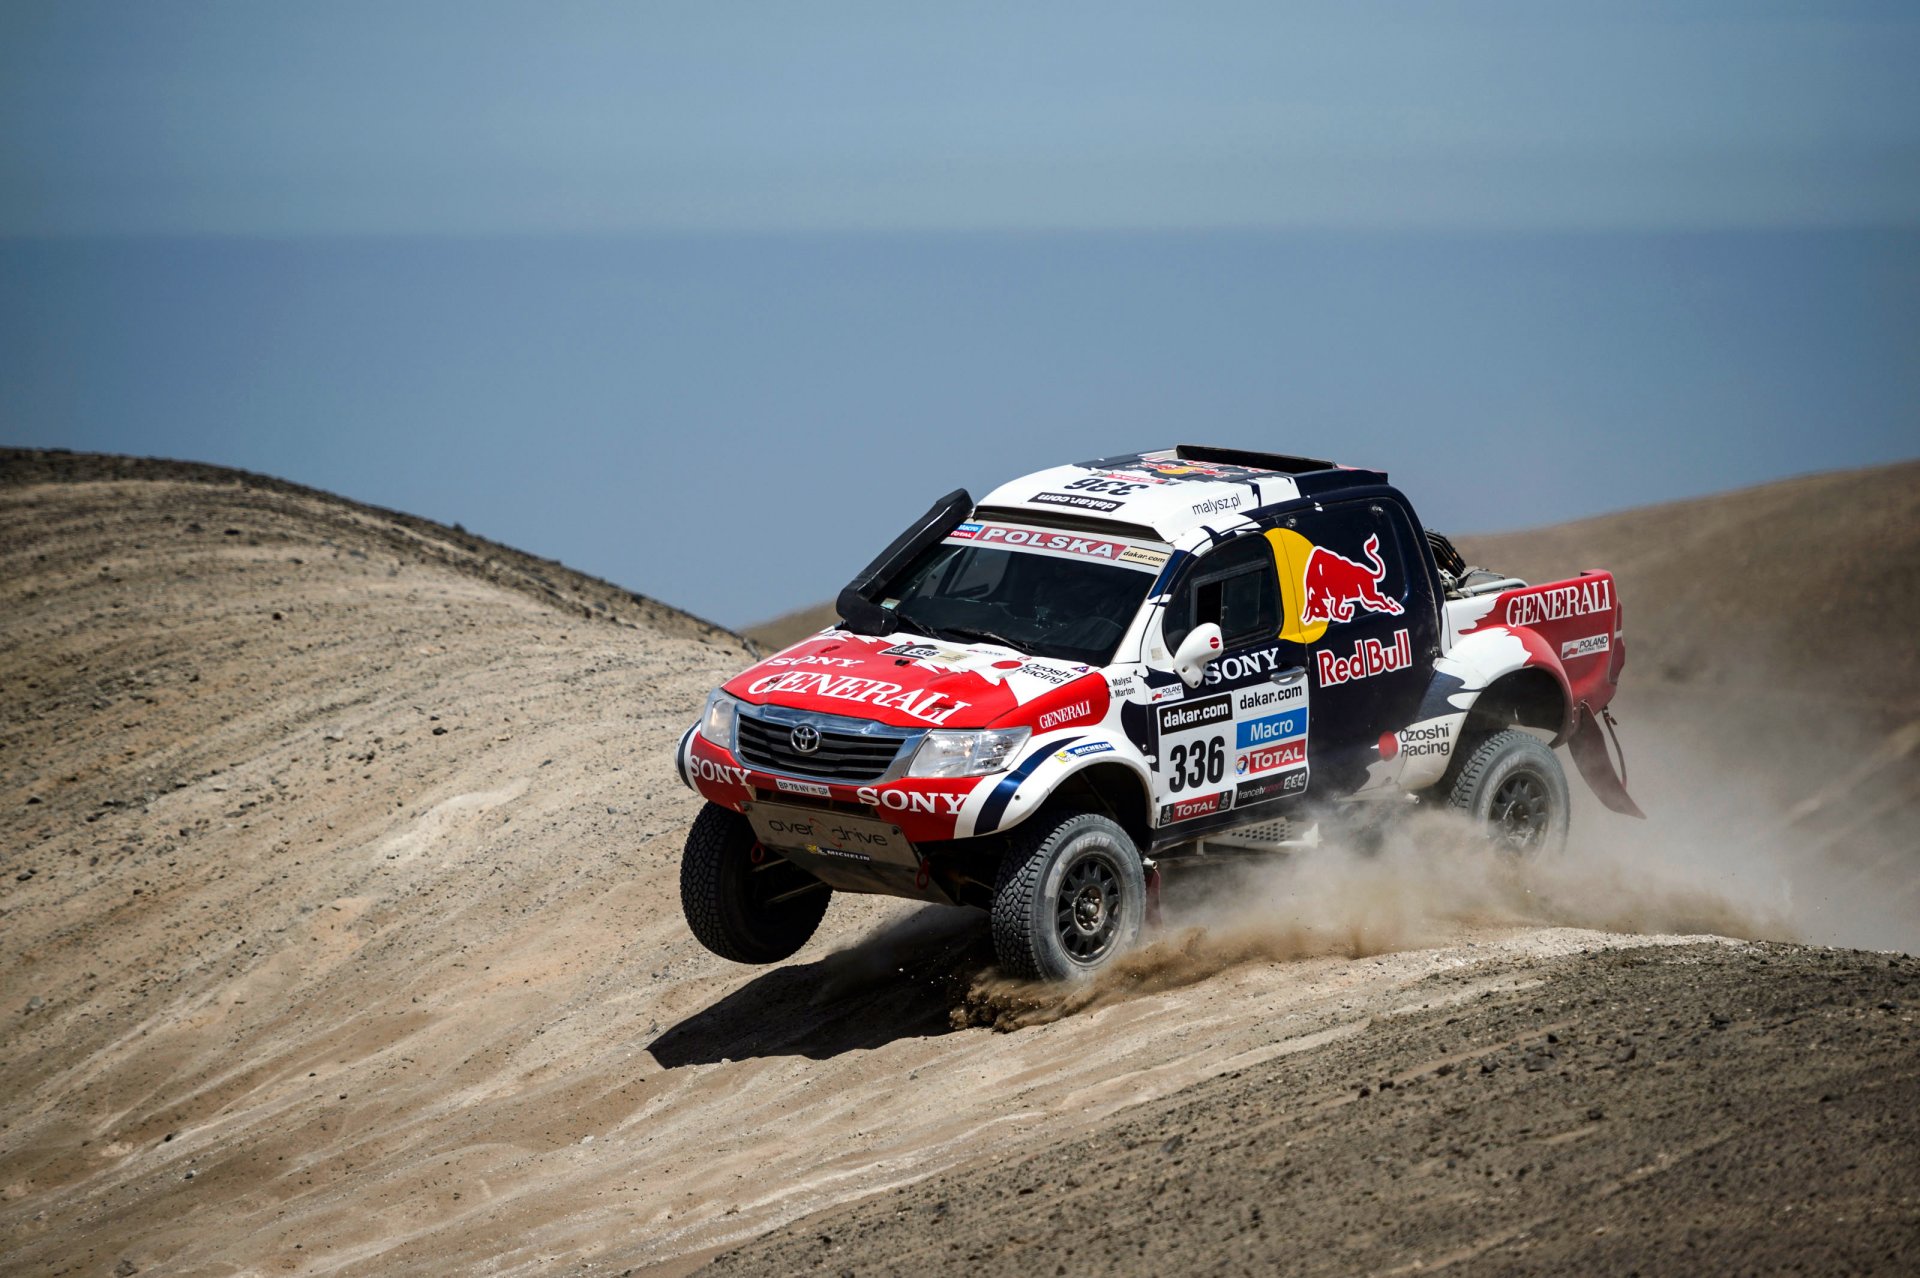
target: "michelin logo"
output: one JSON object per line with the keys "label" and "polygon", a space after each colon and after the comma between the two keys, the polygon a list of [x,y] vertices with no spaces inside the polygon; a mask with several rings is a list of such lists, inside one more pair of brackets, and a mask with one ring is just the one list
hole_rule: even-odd
{"label": "michelin logo", "polygon": [[1115,747],[1110,742],[1096,741],[1070,747],[1056,752],[1055,758],[1062,763],[1072,760],[1114,751]]}

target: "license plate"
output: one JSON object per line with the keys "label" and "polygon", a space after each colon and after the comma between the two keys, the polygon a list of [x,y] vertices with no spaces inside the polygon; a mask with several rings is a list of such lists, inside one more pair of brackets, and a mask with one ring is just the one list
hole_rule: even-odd
{"label": "license plate", "polygon": [[878,820],[753,801],[745,805],[746,814],[761,844],[777,850],[795,850],[859,861],[875,861],[918,867],[918,853],[898,827]]}

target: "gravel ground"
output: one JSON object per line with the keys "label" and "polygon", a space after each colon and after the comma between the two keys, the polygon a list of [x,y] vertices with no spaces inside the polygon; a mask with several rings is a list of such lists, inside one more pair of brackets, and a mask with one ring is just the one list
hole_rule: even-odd
{"label": "gravel ground", "polygon": [[1437,974],[1408,992],[1418,1002],[1326,1047],[1235,1071],[1119,1116],[1096,1135],[1035,1148],[808,1219],[714,1261],[702,1274],[1389,1274],[1448,1270],[1476,1274],[1913,1274],[1920,1251],[1920,1055],[1915,1039],[1920,963],[1911,958],[1767,945],[1707,945],[1591,953],[1544,963],[1527,986],[1458,995],[1469,978]]}

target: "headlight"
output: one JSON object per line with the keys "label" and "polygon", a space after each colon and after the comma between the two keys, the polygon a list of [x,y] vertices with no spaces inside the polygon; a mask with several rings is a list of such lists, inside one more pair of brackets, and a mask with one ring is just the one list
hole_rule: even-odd
{"label": "headlight", "polygon": [[1003,729],[971,730],[932,730],[927,733],[914,756],[908,775],[916,777],[960,777],[984,775],[1003,770],[1032,733],[1028,727]]}
{"label": "headlight", "polygon": [[734,748],[735,730],[739,704],[737,700],[724,692],[716,690],[710,696],[699,726],[700,735],[711,743],[731,752]]}

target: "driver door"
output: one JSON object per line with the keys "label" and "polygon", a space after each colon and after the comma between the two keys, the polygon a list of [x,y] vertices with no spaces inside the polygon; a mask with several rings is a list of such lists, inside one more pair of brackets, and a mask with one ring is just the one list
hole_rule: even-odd
{"label": "driver door", "polygon": [[1171,593],[1162,617],[1162,642],[1171,654],[1194,626],[1211,621],[1222,627],[1222,652],[1206,668],[1201,684],[1153,706],[1156,824],[1165,828],[1191,824],[1195,833],[1232,824],[1235,809],[1306,792],[1307,683],[1304,645],[1280,639],[1282,615],[1278,573],[1272,543],[1256,531],[1220,544],[1195,560]]}

